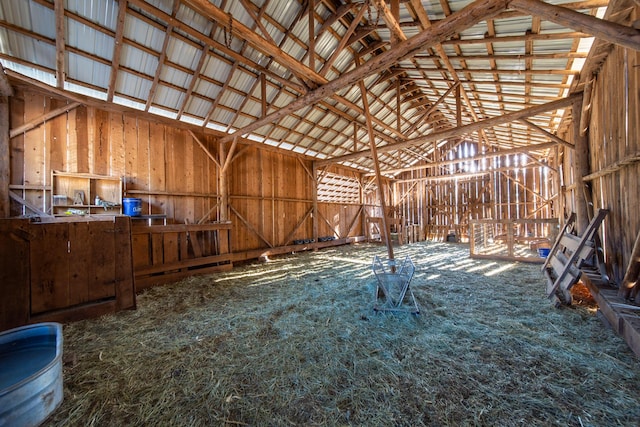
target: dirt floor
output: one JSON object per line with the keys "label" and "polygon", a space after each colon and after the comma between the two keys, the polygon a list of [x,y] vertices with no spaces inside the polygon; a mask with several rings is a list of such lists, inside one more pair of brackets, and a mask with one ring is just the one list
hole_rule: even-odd
{"label": "dirt floor", "polygon": [[545,297],[545,284],[539,265],[469,259],[467,244],[423,242],[396,248],[396,260],[409,255],[417,267],[411,285],[421,309],[420,315],[373,312],[376,282],[370,266],[375,255],[386,257],[386,247],[372,244],[346,246],[279,257],[235,267],[229,272],[192,278],[146,291],[138,297],[138,310],[64,325],[64,403],[44,425],[120,426],[124,425],[175,426],[289,426],[296,425],[421,426],[500,425],[637,426],[640,419],[640,363],[623,340],[603,325],[587,295],[576,299],[586,303],[556,310]]}

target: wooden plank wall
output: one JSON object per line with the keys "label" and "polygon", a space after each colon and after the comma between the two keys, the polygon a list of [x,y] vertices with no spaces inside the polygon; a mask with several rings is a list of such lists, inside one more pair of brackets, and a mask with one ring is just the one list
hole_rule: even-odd
{"label": "wooden plank wall", "polygon": [[[608,57],[596,79],[593,89],[592,112],[588,132],[590,148],[590,171],[594,173],[638,154],[640,149],[640,52],[616,47]],[[613,278],[617,283],[621,282],[630,259],[634,242],[640,230],[640,216],[637,209],[640,204],[640,195],[638,181],[640,174],[640,162],[632,161],[614,171],[591,181],[594,208],[608,208],[610,212],[601,229],[607,263],[610,267]],[[639,19],[637,7],[631,20]]]}
{"label": "wooden plank wall", "polygon": [[[286,245],[297,239],[311,239],[313,235],[312,217],[307,215],[313,204],[312,195],[313,178],[310,176],[311,162],[303,162],[296,157],[269,150],[261,150],[254,146],[243,146],[233,160],[229,174],[230,218],[234,225],[231,238],[235,249],[245,250]],[[297,231],[291,234],[297,227]]]}
{"label": "wooden plank wall", "polygon": [[[90,173],[124,178],[125,195],[143,198],[143,214],[166,213],[174,222],[182,223],[186,220],[196,222],[215,206],[217,195],[217,168],[187,131],[156,123],[128,114],[104,111],[91,107],[81,106],[48,121],[44,124],[11,139],[11,189],[46,213],[50,210],[51,170]],[[36,91],[18,89],[11,99],[11,129],[62,106],[67,102]],[[11,216],[29,213],[20,204],[13,202]],[[212,149],[212,142],[203,137],[202,142]]]}
{"label": "wooden plank wall", "polygon": [[[212,221],[220,218],[218,167],[210,157],[218,158],[219,154],[213,137],[195,134],[196,138],[188,131],[130,113],[100,110],[94,107],[80,106],[56,117],[37,127],[11,139],[11,190],[46,213],[51,209],[51,171],[80,172],[123,177],[125,197],[140,197],[143,202],[142,214],[166,214],[169,223]],[[234,152],[227,173],[230,198],[228,218],[233,222],[231,238],[234,252],[289,245],[296,239],[313,239],[313,179],[311,161],[294,154],[239,143]],[[319,236],[352,237],[363,235],[360,205],[346,205],[339,203],[323,203],[319,207]],[[11,99],[11,129],[16,128],[70,102],[22,85]],[[11,215],[16,216],[31,213],[14,200]],[[200,147],[197,141],[205,145],[209,155]]]}
{"label": "wooden plank wall", "polygon": [[[396,190],[398,201],[396,207],[404,219],[409,223],[418,225],[424,232],[424,238],[443,241],[451,231],[461,240],[468,241],[469,220],[486,219],[502,220],[511,219],[532,219],[553,218],[555,213],[552,208],[552,186],[555,175],[550,169],[532,162],[519,154],[489,160],[495,170],[482,175],[453,180],[447,173],[460,172],[460,165],[440,171],[441,175],[431,175],[424,177],[415,177],[415,171],[404,174]],[[522,232],[537,235],[546,231],[536,225],[530,225]],[[477,163],[472,171],[478,171],[482,164]],[[515,164],[521,167],[509,169],[506,168]],[[405,196],[408,191],[411,195]]]}

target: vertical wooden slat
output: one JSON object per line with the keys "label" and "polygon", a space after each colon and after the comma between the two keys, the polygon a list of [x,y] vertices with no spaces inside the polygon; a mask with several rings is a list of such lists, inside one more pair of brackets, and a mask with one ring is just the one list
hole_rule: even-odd
{"label": "vertical wooden slat", "polygon": [[[166,144],[165,126],[161,124],[151,123],[149,127],[149,190],[154,191],[162,192],[166,191],[166,175],[165,142]],[[168,199],[166,196],[162,196],[150,195],[149,198],[152,209],[151,213],[166,213],[172,217],[172,212],[167,209]]]}
{"label": "vertical wooden slat", "polygon": [[178,233],[170,232],[172,233],[167,232],[162,235],[163,240],[163,244],[164,262],[169,263],[175,262],[179,260],[179,254]]}
{"label": "vertical wooden slat", "polygon": [[[45,132],[46,126],[40,126],[24,133],[24,161],[26,166],[24,169],[24,184],[43,185],[45,181],[45,175],[46,171],[45,164],[45,153],[48,148],[46,143]],[[30,92],[25,93],[25,111],[24,120],[27,121],[40,117],[44,112],[44,107],[45,103],[44,96]],[[44,195],[40,192],[27,192],[24,198],[33,205],[43,210],[45,209],[44,202]]]}
{"label": "vertical wooden slat", "polygon": [[69,247],[70,251],[69,262],[69,292],[70,296],[69,301],[71,305],[80,304],[90,300],[90,289],[93,285],[93,278],[88,267],[93,266],[95,261],[92,255],[92,238],[94,237],[89,228],[89,222],[71,222],[69,225]]}
{"label": "vertical wooden slat", "polygon": [[163,235],[160,233],[151,233],[151,261],[152,265],[156,265],[164,263],[163,252]]}
{"label": "vertical wooden slat", "polygon": [[11,182],[10,169],[11,171],[9,128],[10,130],[9,97],[0,95],[0,218],[5,218],[10,216],[10,207],[9,186]]}
{"label": "vertical wooden slat", "polygon": [[29,285],[30,277],[29,267],[30,263],[29,238],[26,229],[29,220],[0,220],[0,296],[0,330],[8,329],[26,324],[29,318],[30,303],[29,298],[30,289]]}
{"label": "vertical wooden slat", "polygon": [[69,276],[69,255],[68,251],[69,233],[68,223],[51,223],[32,227],[34,238],[30,241],[31,277],[31,313],[36,314],[69,306],[69,290],[68,286]]}
{"label": "vertical wooden slat", "polygon": [[109,142],[110,152],[110,161],[108,171],[108,176],[121,177],[125,176],[125,156],[124,125],[123,114],[115,112],[109,114],[109,132],[110,138]]}
{"label": "vertical wooden slat", "polygon": [[76,151],[76,170],[73,172],[83,172],[85,173],[89,172],[89,135],[87,123],[88,119],[88,109],[82,105],[81,107],[74,109],[75,115],[75,131],[76,139],[75,143]]}
{"label": "vertical wooden slat", "polygon": [[131,234],[131,221],[129,217],[115,217],[115,222],[114,226],[115,234],[115,251],[114,255],[116,261],[113,266],[115,270],[115,288],[117,305],[117,309],[124,309],[135,308],[136,304],[135,297],[135,289],[133,269],[133,258]]}
{"label": "vertical wooden slat", "polygon": [[89,292],[89,296],[92,301],[115,296],[114,266],[118,263],[115,257],[116,250],[115,243],[114,223],[107,221],[94,221],[90,223],[90,246],[91,262],[89,265],[89,275],[90,279]]}

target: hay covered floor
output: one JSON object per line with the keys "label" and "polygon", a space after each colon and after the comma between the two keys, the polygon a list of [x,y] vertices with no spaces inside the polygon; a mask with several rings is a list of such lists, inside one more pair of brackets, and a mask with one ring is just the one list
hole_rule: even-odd
{"label": "hay covered floor", "polygon": [[379,245],[355,245],[285,256],[235,267],[230,272],[198,277],[151,289],[139,296],[137,310],[64,326],[64,403],[45,425],[281,426],[306,425],[418,426],[423,425],[561,425],[590,426],[637,425],[640,418],[640,364],[624,342],[598,320],[593,306],[554,309],[544,296],[545,284],[538,265],[470,260],[467,245],[425,242],[396,248],[396,259],[410,254],[417,267],[412,285],[422,310],[422,315],[373,313],[372,308],[376,280],[371,271],[373,255],[386,256],[386,249]]}

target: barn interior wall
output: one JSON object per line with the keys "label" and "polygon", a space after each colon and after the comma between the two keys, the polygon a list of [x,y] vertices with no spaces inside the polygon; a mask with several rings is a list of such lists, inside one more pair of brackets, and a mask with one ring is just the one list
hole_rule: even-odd
{"label": "barn interior wall", "polygon": [[[449,153],[454,153],[454,159],[460,159],[460,162],[450,163],[438,168],[420,169],[403,174],[396,188],[396,210],[407,223],[419,227],[425,239],[444,240],[453,233],[458,240],[468,241],[469,220],[489,219],[500,220],[553,218],[553,180],[555,176],[554,170],[542,164],[532,161],[524,152],[507,156],[489,157],[482,161],[468,161],[463,158],[473,156],[477,153],[465,149],[464,144],[451,148],[442,147],[438,158],[451,158]],[[528,235],[541,235],[545,230],[541,227],[521,231]]]}
{"label": "barn interior wall", "polygon": [[[640,63],[640,52],[621,48],[616,46],[608,56],[594,82],[588,132],[590,151],[590,168],[591,174],[599,172],[598,176],[586,182],[590,186],[594,209],[605,208],[610,210],[601,230],[606,260],[615,281],[619,283],[624,276],[626,267],[629,263],[633,246],[640,229],[640,217],[637,212],[640,201],[638,178],[640,174],[640,163],[637,156],[640,151],[640,74],[638,70]],[[630,21],[638,19],[635,15]],[[572,179],[576,177],[564,177]]]}
{"label": "barn interior wall", "polygon": [[[101,110],[95,107],[79,105],[11,138],[10,175],[10,190],[43,212],[51,212],[52,196],[51,171],[97,174],[123,178],[124,196],[142,198],[143,214],[166,214],[168,223],[191,223],[215,221],[221,218],[221,193],[219,175],[223,161],[214,138],[128,113]],[[314,239],[313,218],[314,179],[312,162],[297,155],[240,143],[234,150],[226,172],[229,194],[227,218],[232,221],[232,251],[237,252],[288,245],[297,240]],[[358,203],[341,203],[325,202],[318,204],[318,236],[341,238],[363,235],[363,215],[362,200],[357,198]],[[66,105],[72,105],[69,100],[21,86],[10,99],[10,129],[16,129]],[[33,213],[21,203],[11,201],[11,216],[29,215]],[[347,174],[351,172],[337,168],[337,173]]]}

